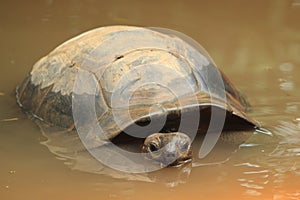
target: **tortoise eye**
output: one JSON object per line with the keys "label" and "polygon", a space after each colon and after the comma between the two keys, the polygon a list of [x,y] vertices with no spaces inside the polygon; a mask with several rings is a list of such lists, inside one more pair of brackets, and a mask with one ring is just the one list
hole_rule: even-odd
{"label": "tortoise eye", "polygon": [[148,147],[149,151],[152,152],[160,150],[159,149],[158,145],[155,143],[151,142]]}

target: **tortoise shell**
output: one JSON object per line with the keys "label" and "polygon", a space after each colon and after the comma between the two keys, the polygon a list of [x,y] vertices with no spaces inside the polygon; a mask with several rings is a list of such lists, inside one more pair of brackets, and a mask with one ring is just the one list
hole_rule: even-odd
{"label": "tortoise shell", "polygon": [[51,125],[67,128],[71,127],[74,123],[74,102],[84,106],[93,96],[96,121],[91,122],[86,109],[75,111],[80,113],[80,118],[91,123],[99,123],[105,133],[106,139],[112,139],[132,125],[137,124],[149,123],[152,119],[159,119],[164,115],[170,123],[165,128],[172,132],[172,120],[179,117],[185,108],[189,112],[195,108],[201,110],[212,106],[220,108],[226,111],[228,117],[240,119],[240,123],[253,127],[257,124],[245,114],[248,105],[245,99],[224,74],[220,71],[204,49],[194,44],[176,32],[154,29],[129,26],[109,26],[95,29],[84,33],[65,42],[34,64],[30,73],[17,89],[17,98],[19,103],[24,109],[38,118]]}

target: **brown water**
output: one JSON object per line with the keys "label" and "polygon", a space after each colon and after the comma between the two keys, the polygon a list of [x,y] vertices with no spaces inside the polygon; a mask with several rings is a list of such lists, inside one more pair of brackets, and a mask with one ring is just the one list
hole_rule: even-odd
{"label": "brown water", "polygon": [[[44,1],[0,1],[0,8],[0,78],[1,82],[0,89],[0,199],[181,199],[185,198],[190,199],[300,199],[300,22],[300,0],[276,0],[254,1],[229,0],[193,1],[99,1],[91,0],[81,1],[77,0],[61,1],[46,0]],[[121,24],[164,27],[174,29],[191,36],[204,46],[218,65],[247,96],[252,105],[251,115],[272,132],[273,136],[256,133],[227,162],[205,166],[194,166],[183,173],[177,173],[175,168],[156,173],[150,180],[141,175],[140,180],[127,180],[123,178],[114,178],[110,175],[104,175],[73,170],[62,160],[50,152],[41,142],[45,140],[37,126],[22,113],[16,104],[13,92],[14,88],[24,77],[36,61],[62,42],[80,33],[93,28],[113,24]]]}

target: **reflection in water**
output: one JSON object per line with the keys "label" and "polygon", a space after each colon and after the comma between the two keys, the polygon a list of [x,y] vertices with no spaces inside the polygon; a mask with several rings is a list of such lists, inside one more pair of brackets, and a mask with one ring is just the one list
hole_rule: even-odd
{"label": "reflection in water", "polygon": [[298,0],[293,0],[292,5],[294,7],[299,7],[300,5],[300,1]]}
{"label": "reflection in water", "polygon": [[[172,167],[163,169],[149,173],[125,173],[111,168],[104,165],[90,154],[83,145],[77,133],[75,132],[55,127],[50,127],[38,120],[34,120],[38,125],[47,140],[42,142],[51,152],[57,156],[57,159],[61,160],[73,170],[75,170],[108,176],[118,179],[146,182],[165,185],[167,187],[175,187],[188,182],[193,168],[210,169],[210,167],[220,166],[228,162],[233,154],[237,151],[239,145],[253,133],[251,132],[226,132],[225,135],[221,135],[219,142],[216,145],[213,150],[207,157],[200,159],[196,158],[197,155],[203,140],[199,138],[194,141],[193,146],[194,155],[192,163],[186,164],[180,167]],[[132,142],[116,143],[118,147],[128,150],[136,150],[137,147],[141,145],[133,141]],[[105,150],[108,154],[110,150],[110,147],[101,146],[94,149],[90,149],[90,151],[96,150],[100,152]],[[238,137],[233,137],[236,133]],[[262,130],[266,135],[268,133]],[[219,172],[215,174],[218,176]],[[112,158],[106,158],[111,160]]]}
{"label": "reflection in water", "polygon": [[[288,102],[286,105],[285,113],[290,114],[298,114],[299,112],[298,106],[300,105],[300,102]],[[297,121],[297,117],[295,120]]]}
{"label": "reflection in water", "polygon": [[283,199],[294,199],[300,197],[300,191],[299,187],[292,186],[299,183],[300,177],[300,137],[299,133],[300,131],[300,127],[298,123],[294,123],[290,122],[280,121],[278,127],[275,128],[275,131],[280,138],[281,138],[277,146],[268,156],[267,163],[270,168],[274,168],[274,186],[276,189],[275,195]]}
{"label": "reflection in water", "polygon": [[288,91],[292,91],[294,89],[294,85],[292,77],[293,69],[294,67],[292,63],[284,63],[279,66],[280,71],[283,73],[283,77],[287,77],[285,78],[280,78],[279,81],[279,87],[281,90]]}
{"label": "reflection in water", "polygon": [[5,122],[16,121],[19,119],[15,117],[13,118],[0,119],[0,122]]}
{"label": "reflection in water", "polygon": [[237,179],[237,180],[243,189],[243,197],[261,197],[265,196],[265,191],[268,191],[271,179],[272,179],[272,170],[267,167],[262,163],[263,157],[267,155],[274,147],[272,145],[266,146],[269,142],[269,141],[274,140],[274,134],[265,129],[257,131],[255,135],[248,140],[245,144],[241,145],[241,149],[239,153],[239,157],[242,158],[237,161],[241,163],[239,163],[234,165],[234,167],[242,171],[241,175]]}
{"label": "reflection in water", "polygon": [[[177,168],[167,168],[153,172],[149,173],[125,173],[121,171],[115,170],[102,164],[101,162],[94,158],[82,143],[77,133],[75,132],[55,127],[50,127],[43,123],[37,120],[35,120],[44,136],[48,139],[42,142],[42,144],[46,145],[51,152],[58,156],[57,158],[62,161],[72,169],[91,173],[104,175],[119,179],[122,179],[134,181],[151,182],[165,185],[168,187],[174,187],[186,182],[190,174],[192,165],[191,163]],[[117,145],[121,148],[129,149],[135,149],[138,143],[132,142],[128,143],[123,143]],[[110,149],[103,146],[95,148],[100,152],[105,150],[108,154]],[[90,151],[94,151],[91,148]],[[106,158],[109,159],[114,159],[112,158]],[[122,163],[125,165],[127,163]]]}
{"label": "reflection in water", "polygon": [[[278,142],[272,144],[268,144],[268,139],[264,141],[261,137],[251,139],[261,144],[254,145],[243,145],[244,148],[252,148],[250,155],[247,153],[248,162],[236,164],[235,167],[243,167],[243,174],[237,180],[245,190],[244,195],[247,196],[264,196],[265,191],[272,189],[272,194],[274,199],[294,199],[300,197],[300,189],[294,186],[299,185],[300,177],[300,123],[296,123],[281,121],[279,121],[279,125],[274,128],[274,134],[277,136]],[[261,155],[257,157],[251,157],[258,154],[260,151]],[[247,152],[241,152],[242,154]]]}

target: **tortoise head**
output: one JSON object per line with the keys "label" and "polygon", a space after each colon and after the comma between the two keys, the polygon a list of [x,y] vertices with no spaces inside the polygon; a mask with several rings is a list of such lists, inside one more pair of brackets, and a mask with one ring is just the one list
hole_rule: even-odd
{"label": "tortoise head", "polygon": [[180,166],[185,163],[190,162],[192,158],[191,139],[186,134],[178,132],[173,132],[171,133],[155,133],[150,135],[145,139],[143,147],[143,152],[146,153],[149,158],[154,160],[164,166]]}

